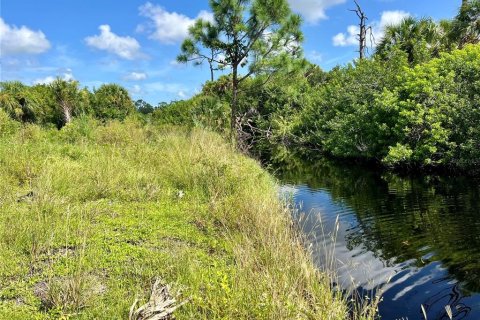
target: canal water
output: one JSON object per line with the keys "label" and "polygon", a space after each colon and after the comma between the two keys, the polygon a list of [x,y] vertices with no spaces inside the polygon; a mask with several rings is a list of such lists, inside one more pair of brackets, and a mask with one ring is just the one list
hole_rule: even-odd
{"label": "canal water", "polygon": [[282,193],[292,198],[297,210],[294,214],[319,267],[336,269],[336,283],[345,290],[355,289],[362,298],[373,296],[380,288],[383,292],[383,300],[378,307],[381,318],[387,320],[405,319],[412,320],[423,319],[426,312],[428,320],[449,320],[449,309],[454,319],[480,320],[480,181],[474,178],[427,175],[423,176],[401,176],[391,173],[381,172],[355,165],[334,163],[324,160],[312,164],[297,161],[273,170],[282,183]]}

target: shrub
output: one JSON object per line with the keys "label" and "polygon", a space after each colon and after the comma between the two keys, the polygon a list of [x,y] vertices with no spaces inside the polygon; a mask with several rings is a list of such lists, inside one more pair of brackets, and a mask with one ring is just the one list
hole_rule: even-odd
{"label": "shrub", "polygon": [[97,117],[101,119],[114,119],[123,120],[128,115],[135,111],[135,106],[129,95],[128,91],[124,88],[116,84],[104,84],[94,92],[94,112]]}
{"label": "shrub", "polygon": [[14,133],[19,129],[20,125],[19,123],[11,119],[7,113],[1,109],[0,110],[0,136],[5,136],[10,135]]}

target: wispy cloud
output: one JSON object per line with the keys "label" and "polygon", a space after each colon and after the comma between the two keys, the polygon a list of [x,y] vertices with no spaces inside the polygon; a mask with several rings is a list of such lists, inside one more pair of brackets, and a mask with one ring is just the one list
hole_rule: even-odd
{"label": "wispy cloud", "polygon": [[48,76],[43,78],[39,78],[33,81],[33,84],[49,84],[53,82],[57,77],[66,81],[74,80],[75,79],[74,77],[71,69],[65,69],[63,70],[58,70],[61,72],[55,76]]}
{"label": "wispy cloud", "polygon": [[311,61],[317,63],[319,63],[323,61],[323,56],[320,52],[313,50],[306,53],[306,57]]}
{"label": "wispy cloud", "polygon": [[182,84],[174,83],[154,82],[145,84],[142,88],[144,93],[147,94],[154,92],[158,93],[159,92],[166,93],[173,97],[173,98],[182,99],[188,98],[191,94],[191,91]]}
{"label": "wispy cloud", "polygon": [[329,8],[346,2],[346,0],[289,0],[290,5],[293,10],[299,13],[304,17],[307,22],[311,23],[315,23],[323,19],[327,19],[326,10]]}
{"label": "wispy cloud", "polygon": [[123,76],[123,79],[127,81],[139,81],[147,79],[147,74],[143,72],[131,72]]}
{"label": "wispy cloud", "polygon": [[[372,30],[372,35],[376,42],[383,38],[385,28],[390,25],[396,25],[400,23],[405,18],[410,16],[410,13],[403,11],[398,10],[394,11],[386,11],[382,12],[380,21],[375,21],[371,24]],[[347,27],[347,32],[343,33],[339,33],[332,38],[333,45],[342,47],[347,46],[354,46],[359,44],[358,35],[360,30],[358,25],[351,25]]]}

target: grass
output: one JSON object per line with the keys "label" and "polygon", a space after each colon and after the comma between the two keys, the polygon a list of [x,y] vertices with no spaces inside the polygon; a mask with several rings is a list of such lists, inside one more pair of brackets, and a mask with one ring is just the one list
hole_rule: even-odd
{"label": "grass", "polygon": [[189,301],[174,313],[180,319],[347,319],[349,312],[343,298],[331,290],[329,278],[314,267],[293,227],[290,215],[278,198],[275,181],[254,161],[237,153],[217,135],[201,130],[186,131],[178,128],[157,128],[131,120],[101,125],[90,119],[78,119],[60,131],[29,125],[20,128],[0,116],[0,265],[0,319],[127,319],[131,305],[138,299],[143,303],[148,300],[153,283],[158,278],[171,286],[179,301]]}

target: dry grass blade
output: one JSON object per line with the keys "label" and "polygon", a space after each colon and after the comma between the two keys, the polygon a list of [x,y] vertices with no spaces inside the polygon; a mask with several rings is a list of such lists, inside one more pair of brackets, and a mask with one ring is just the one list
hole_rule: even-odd
{"label": "dry grass blade", "polygon": [[130,308],[129,320],[165,320],[174,319],[173,312],[188,301],[185,301],[176,305],[177,300],[170,295],[170,287],[167,285],[162,285],[161,281],[158,278],[154,283],[149,301],[145,304],[136,309],[138,302],[138,298]]}
{"label": "dry grass blade", "polygon": [[426,311],[422,303],[421,305],[421,309],[425,320],[428,320]]}
{"label": "dry grass blade", "polygon": [[445,308],[447,314],[450,320],[453,320],[453,315],[452,310],[450,306],[451,305],[446,305]]}

